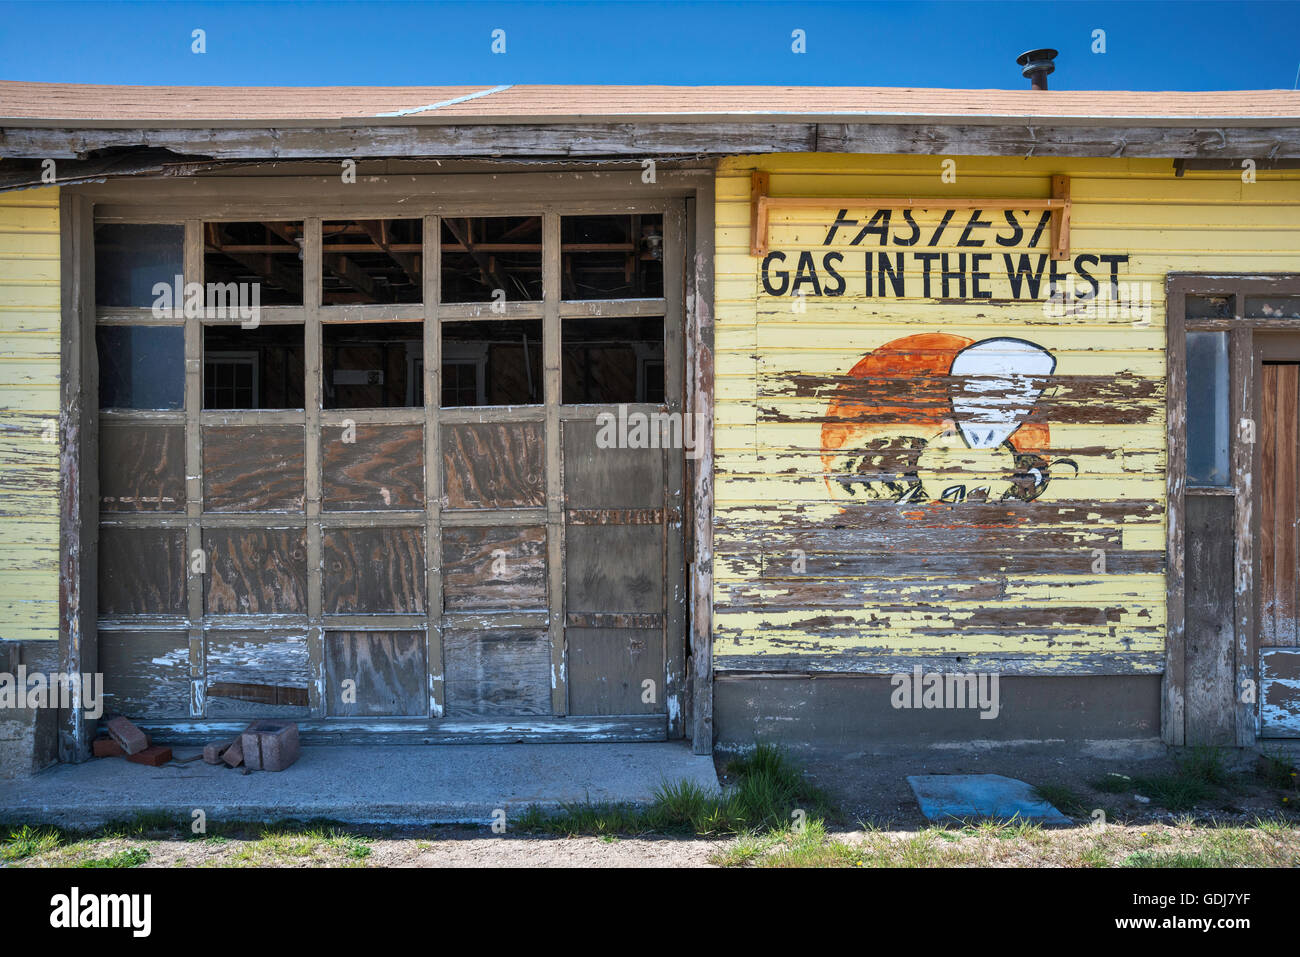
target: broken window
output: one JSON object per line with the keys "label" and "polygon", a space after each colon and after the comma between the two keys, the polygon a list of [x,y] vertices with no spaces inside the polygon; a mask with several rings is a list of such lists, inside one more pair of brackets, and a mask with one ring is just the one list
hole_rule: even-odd
{"label": "broken window", "polygon": [[565,216],[561,222],[562,250],[562,299],[573,300],[638,298],[663,298],[663,215],[651,214],[580,216]]}
{"label": "broken window", "polygon": [[234,290],[241,302],[256,302],[263,306],[303,305],[303,224],[299,222],[262,222],[207,222],[203,223],[204,245],[204,280],[206,284],[238,284]]}
{"label": "broken window", "polygon": [[245,329],[234,323],[220,325],[205,325],[203,348],[203,408],[211,410],[248,409],[304,409],[304,327],[300,324],[264,324],[255,329]]}
{"label": "broken window", "polygon": [[1245,301],[1245,318],[1300,319],[1300,296],[1294,295],[1277,295],[1275,296],[1246,296]]}
{"label": "broken window", "polygon": [[418,303],[423,300],[422,219],[375,219],[326,222],[322,224],[322,305]]}
{"label": "broken window", "polygon": [[323,325],[323,407],[329,409],[349,408],[412,407],[423,405],[423,323],[394,323],[331,323]]}
{"label": "broken window", "polygon": [[542,299],[542,229],[540,216],[521,217],[444,217],[441,222],[441,301],[445,303],[536,301]]}
{"label": "broken window", "polygon": [[561,339],[562,401],[566,404],[614,403],[663,403],[665,394],[664,365],[664,322],[662,317],[644,318],[584,318],[563,318]]}
{"label": "broken window", "polygon": [[442,324],[442,405],[454,406],[541,404],[545,387],[542,376],[542,320],[537,320],[446,322]]}

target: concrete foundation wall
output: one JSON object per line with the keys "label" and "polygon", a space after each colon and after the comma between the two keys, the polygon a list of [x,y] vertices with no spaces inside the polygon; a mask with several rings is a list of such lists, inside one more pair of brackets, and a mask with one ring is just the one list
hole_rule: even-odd
{"label": "concrete foundation wall", "polygon": [[740,676],[723,674],[715,681],[715,717],[719,750],[743,749],[758,742],[777,743],[790,748],[837,752],[886,751],[988,741],[1000,743],[1150,739],[1160,735],[1160,677],[1144,675],[1108,676],[1003,676],[998,684],[999,715],[983,720],[978,709],[895,708],[890,701],[895,689],[889,676]]}
{"label": "concrete foundation wall", "polygon": [[[58,710],[53,708],[0,707],[0,780],[23,778],[57,762],[57,742]],[[15,676],[19,665],[25,665],[28,673],[53,674],[58,668],[58,642],[44,641],[0,641],[0,673]]]}

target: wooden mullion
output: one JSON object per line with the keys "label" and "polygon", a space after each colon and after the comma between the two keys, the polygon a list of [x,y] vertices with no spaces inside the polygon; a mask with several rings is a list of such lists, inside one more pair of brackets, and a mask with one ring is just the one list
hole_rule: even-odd
{"label": "wooden mullion", "polygon": [[[1255,585],[1255,545],[1257,530],[1255,468],[1255,450],[1258,443],[1258,419],[1255,389],[1254,353],[1251,330],[1246,326],[1232,331],[1229,341],[1231,380],[1233,486],[1236,492],[1234,513],[1235,539],[1234,559],[1235,633],[1233,693],[1237,744],[1244,747],[1254,746],[1256,736],[1256,704],[1243,693],[1252,681],[1258,689],[1256,663],[1253,659],[1256,596]],[[1239,317],[1244,308],[1244,294],[1238,292],[1235,303],[1236,313]]]}
{"label": "wooden mullion", "polygon": [[564,622],[565,601],[562,448],[561,424],[558,408],[562,398],[560,322],[561,268],[561,235],[559,214],[554,211],[543,213],[543,295],[545,304],[543,331],[543,374],[544,378],[547,548],[547,593],[551,654],[552,714],[561,717],[568,713],[566,645]]}
{"label": "wooden mullion", "polygon": [[317,717],[325,716],[325,659],[323,617],[324,597],[321,513],[322,485],[321,458],[321,408],[323,392],[323,360],[322,329],[320,320],[322,277],[322,219],[318,216],[303,218],[303,303],[305,311],[304,336],[305,371],[304,420],[305,507],[307,550],[307,609],[308,625],[307,642],[310,679],[308,685],[310,714]]}
{"label": "wooden mullion", "polygon": [[690,556],[689,619],[692,667],[692,751],[697,754],[712,754],[713,745],[713,536],[714,332],[713,309],[714,190],[711,179],[702,184],[697,192],[694,254],[692,264],[692,294],[687,311],[687,413],[699,415],[698,451],[693,463],[690,510],[693,533]]}
{"label": "wooden mullion", "polygon": [[424,453],[427,617],[426,634],[426,662],[429,717],[437,719],[444,717],[446,707],[445,660],[442,620],[444,601],[441,567],[441,484],[441,431],[440,414],[441,380],[440,277],[441,273],[440,220],[434,214],[423,217],[424,303]]}
{"label": "wooden mullion", "polygon": [[[663,455],[665,502],[663,591],[664,702],[668,720],[668,738],[684,737],[685,635],[687,599],[688,595],[684,561],[685,451],[680,447],[665,450]],[[684,203],[678,200],[665,212],[663,249],[664,287],[667,308],[664,314],[664,350],[665,400],[669,414],[685,415],[684,325],[687,228]],[[682,421],[683,444],[688,431],[687,423]]]}
{"label": "wooden mullion", "polygon": [[[190,713],[193,718],[203,718],[205,711],[206,666],[206,645],[202,627],[205,587],[211,572],[202,539],[203,487],[202,477],[203,323],[197,316],[184,319],[184,373],[186,518],[186,568],[190,680]],[[203,223],[196,218],[184,223],[183,267],[185,282],[204,283],[203,242]],[[193,558],[201,554],[203,558],[202,573],[194,573]]]}

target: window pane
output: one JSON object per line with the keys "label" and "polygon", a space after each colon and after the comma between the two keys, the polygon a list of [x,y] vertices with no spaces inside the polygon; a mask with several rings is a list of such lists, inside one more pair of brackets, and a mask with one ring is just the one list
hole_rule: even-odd
{"label": "window pane", "polygon": [[1185,302],[1185,313],[1187,319],[1232,319],[1234,315],[1233,306],[1233,295],[1187,295]]}
{"label": "window pane", "polygon": [[566,300],[629,298],[659,298],[663,296],[663,214],[603,216],[572,216],[562,218],[562,298]]}
{"label": "window pane", "polygon": [[323,258],[322,301],[324,305],[391,303],[417,303],[422,301],[422,221],[418,219],[362,220],[324,223],[322,227]]}
{"label": "window pane", "polygon": [[1245,298],[1245,318],[1277,318],[1300,319],[1300,296],[1292,295],[1288,296],[1251,296]]}
{"label": "window pane", "polygon": [[263,325],[256,329],[246,330],[233,323],[219,326],[204,326],[204,409],[300,409],[304,407],[304,328],[301,324],[279,325]]}
{"label": "window pane", "polygon": [[323,326],[324,369],[323,406],[330,409],[345,408],[407,407],[423,405],[423,323],[365,323],[353,324],[331,323]]}
{"label": "window pane", "polygon": [[252,302],[249,292],[256,285],[260,306],[301,305],[303,301],[303,275],[302,256],[303,224],[299,222],[242,222],[238,223],[204,223],[204,283],[245,283],[249,287],[241,290],[241,302]]}
{"label": "window pane", "polygon": [[184,403],[184,331],[181,327],[101,326],[95,330],[99,364],[100,408],[164,410],[181,409]]}
{"label": "window pane", "polygon": [[540,404],[543,400],[542,355],[542,320],[537,320],[449,322],[442,325],[442,406],[456,406]]}
{"label": "window pane", "polygon": [[104,224],[95,226],[95,284],[96,304],[105,307],[148,307],[154,304],[153,286],[160,281],[174,287],[177,275],[183,275],[183,246],[184,228],[179,225]]}
{"label": "window pane", "polygon": [[566,404],[643,402],[660,403],[664,402],[664,333],[663,318],[567,318],[562,320],[562,401]]}
{"label": "window pane", "polygon": [[1229,484],[1229,412],[1227,332],[1195,332],[1187,334],[1187,481],[1192,486],[1224,486]]}
{"label": "window pane", "polygon": [[[534,217],[496,217],[486,218],[446,217],[441,220],[441,301],[449,303],[503,301],[536,301],[542,298],[541,218]],[[503,294],[494,295],[495,290],[502,290]]]}

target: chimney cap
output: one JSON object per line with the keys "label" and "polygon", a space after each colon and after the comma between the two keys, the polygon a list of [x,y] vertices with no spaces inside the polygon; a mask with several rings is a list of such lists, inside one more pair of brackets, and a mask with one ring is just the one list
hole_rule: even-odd
{"label": "chimney cap", "polygon": [[1040,48],[1027,51],[1018,56],[1016,62],[1024,68],[1023,75],[1027,76],[1032,72],[1040,69],[1048,73],[1054,70],[1054,59],[1059,54],[1057,50],[1050,48]]}

